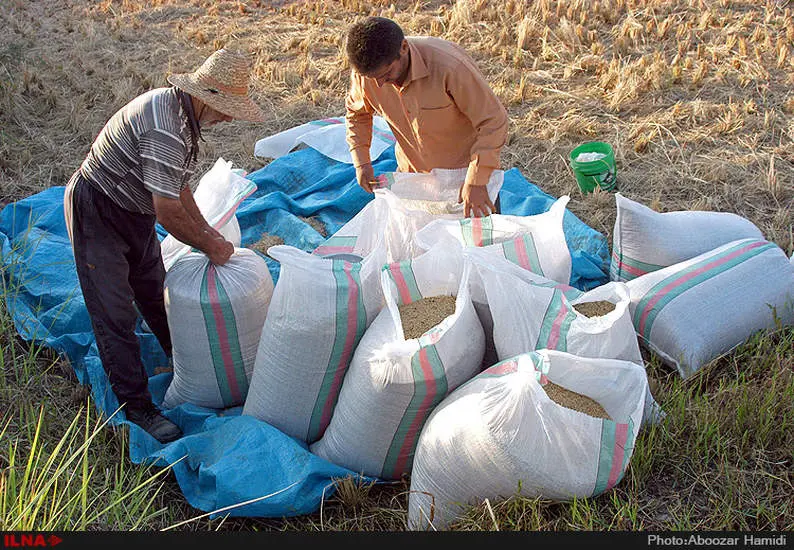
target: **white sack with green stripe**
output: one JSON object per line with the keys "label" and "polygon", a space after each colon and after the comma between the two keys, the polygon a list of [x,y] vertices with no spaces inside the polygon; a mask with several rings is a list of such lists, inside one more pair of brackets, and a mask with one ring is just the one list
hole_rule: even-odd
{"label": "white sack with green stripe", "polygon": [[384,264],[384,249],[376,245],[369,254],[354,247],[352,253],[364,257],[360,262],[324,258],[287,245],[269,247],[268,254],[280,264],[280,271],[260,340],[250,388],[242,413],[267,422],[287,434],[307,443],[313,442],[320,438],[328,425],[338,397],[342,382],[355,350],[366,329],[385,303],[380,283],[380,269]]}
{"label": "white sack with green stripe", "polygon": [[[495,263],[483,254],[475,252],[467,254],[476,267],[484,286],[493,319],[494,342],[499,360],[534,350],[547,348],[587,357],[618,359],[642,363],[642,356],[629,311],[630,295],[625,283],[611,282],[585,292],[564,284],[534,276],[508,262]],[[608,301],[615,305],[613,310],[601,316],[589,317],[577,312],[573,306],[579,302]]]}
{"label": "white sack with green stripe", "polygon": [[[482,249],[466,249],[465,255],[473,264],[485,287],[493,320],[493,340],[498,360],[539,349],[550,349],[567,352],[583,357],[617,359],[629,361],[645,366],[629,309],[631,298],[627,285],[621,282],[611,282],[585,292],[568,285],[549,280],[504,260],[497,262],[482,251]],[[589,317],[576,311],[573,305],[593,301],[606,301],[615,304],[614,309],[603,316]],[[655,424],[662,420],[665,414],[648,389],[643,424]]]}
{"label": "white sack with green stripe", "polygon": [[[445,251],[440,249],[428,252],[416,258],[384,266],[381,280],[387,304],[362,337],[344,381],[337,406],[327,430],[321,439],[310,447],[311,452],[334,463],[369,476],[385,479],[397,479],[411,471],[416,443],[425,421],[435,407],[448,393],[479,372],[484,351],[484,334],[469,296],[468,285],[470,266],[466,265],[462,273],[449,270]],[[405,339],[398,305],[413,302],[422,298],[442,295],[456,296],[455,312],[418,338]]]}
{"label": "white sack with green stripe", "polygon": [[[492,255],[494,261],[507,260],[527,271],[567,285],[571,277],[572,260],[563,229],[563,219],[570,196],[562,196],[544,213],[527,216],[519,216],[495,214],[486,217],[455,220],[441,219],[430,222],[416,233],[416,241],[421,249],[426,250],[439,246],[457,249],[480,248],[484,253]],[[485,367],[495,363],[496,355],[493,340],[493,322],[484,288],[476,269],[470,277],[470,289],[473,302],[486,335]],[[462,265],[463,255],[457,258]]]}
{"label": "white sack with green stripe", "polygon": [[[499,500],[517,495],[563,502],[576,498],[594,497],[611,489],[620,482],[630,462],[642,416],[647,384],[646,371],[639,365],[623,360],[584,358],[553,350],[540,350],[511,357],[490,367],[454,391],[437,406],[424,427],[417,446],[408,502],[408,523],[411,530],[444,529],[461,516],[466,505],[479,505],[484,499]],[[549,397],[543,388],[548,381],[595,400],[611,418],[604,419],[560,405]]]}
{"label": "white sack with green stripe", "polygon": [[191,252],[180,258],[166,274],[164,287],[166,308],[173,349],[173,377],[162,402],[165,408],[172,408],[183,403],[218,409],[242,405],[246,399],[262,328],[264,324],[274,288],[273,280],[265,260],[250,249],[236,248],[228,262],[220,266],[212,264],[204,253]]}
{"label": "white sack with green stripe", "polygon": [[784,325],[794,324],[794,268],[783,250],[775,244],[762,239],[739,239],[688,260],[626,282],[630,292],[632,321],[641,342],[660,356],[665,363],[677,369],[682,378],[688,378],[706,364],[743,343],[756,331],[775,328],[777,320]]}
{"label": "white sack with green stripe", "polygon": [[[438,245],[445,246],[479,247],[501,259],[506,259],[527,270],[551,280],[566,284],[570,282],[572,261],[563,230],[563,218],[570,196],[562,196],[544,213],[526,216],[495,214],[485,217],[457,219],[440,219],[430,222],[416,233],[417,244],[425,251]],[[472,300],[481,302],[485,301],[484,291],[473,273],[471,284]]]}
{"label": "white sack with green stripe", "polygon": [[633,201],[616,192],[616,208],[617,212],[613,233],[613,245],[610,268],[610,279],[614,281],[628,281],[637,277],[692,258],[727,243],[744,238],[763,238],[762,232],[750,221],[734,213],[707,211],[675,211],[660,213],[638,202]]}

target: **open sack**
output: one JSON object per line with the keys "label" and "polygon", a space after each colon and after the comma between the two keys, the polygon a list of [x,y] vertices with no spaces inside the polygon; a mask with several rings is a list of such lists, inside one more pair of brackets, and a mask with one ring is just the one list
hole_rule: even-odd
{"label": "open sack", "polygon": [[[411,471],[416,443],[425,421],[437,404],[452,390],[479,372],[484,351],[484,335],[470,299],[468,288],[469,267],[461,275],[444,267],[449,265],[444,251],[439,249],[424,254],[416,258],[384,266],[380,278],[387,304],[363,335],[344,380],[338,402],[329,426],[322,438],[310,447],[311,452],[334,463],[369,476],[385,479],[397,479]],[[455,311],[418,337],[406,339],[399,306],[435,296],[454,296]]]}
{"label": "open sack", "polygon": [[[516,495],[562,501],[599,495],[615,486],[623,476],[631,458],[641,419],[647,388],[647,379],[643,368],[635,363],[613,359],[585,358],[554,350],[537,350],[507,359],[487,369],[454,391],[440,403],[427,422],[418,442],[410,487],[408,517],[409,529],[443,529],[462,514],[464,506],[476,504],[487,498],[495,500]],[[587,398],[598,405],[599,413],[577,410],[553,400],[547,392],[549,382]]]}

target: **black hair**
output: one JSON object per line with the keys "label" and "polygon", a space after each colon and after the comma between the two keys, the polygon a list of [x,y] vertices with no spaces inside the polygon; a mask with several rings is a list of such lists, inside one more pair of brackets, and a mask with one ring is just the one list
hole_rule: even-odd
{"label": "black hair", "polygon": [[359,21],[352,25],[348,32],[346,49],[348,58],[354,69],[362,74],[367,74],[396,60],[399,56],[401,46],[404,39],[404,33],[397,23],[387,18],[371,16]]}

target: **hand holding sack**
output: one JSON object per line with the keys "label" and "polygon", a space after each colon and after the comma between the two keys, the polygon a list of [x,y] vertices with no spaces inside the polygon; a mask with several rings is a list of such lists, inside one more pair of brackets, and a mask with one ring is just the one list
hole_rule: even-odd
{"label": "hand holding sack", "polygon": [[[194,199],[199,210],[209,225],[218,231],[237,248],[241,243],[241,233],[238,220],[234,216],[241,202],[256,190],[256,183],[242,176],[231,168],[232,162],[219,157],[212,168],[201,177],[194,193]],[[179,259],[191,251],[191,247],[169,234],[160,242],[163,261],[166,270],[170,269]]]}

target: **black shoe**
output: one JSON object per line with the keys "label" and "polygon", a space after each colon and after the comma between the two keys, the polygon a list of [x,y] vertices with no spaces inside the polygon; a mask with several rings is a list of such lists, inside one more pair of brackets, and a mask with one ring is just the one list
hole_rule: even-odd
{"label": "black shoe", "polygon": [[155,438],[162,443],[168,443],[180,438],[183,434],[180,428],[175,424],[162,415],[156,407],[152,406],[143,409],[133,408],[126,410],[126,416],[128,420],[138,425]]}

